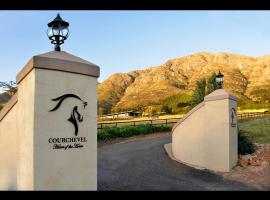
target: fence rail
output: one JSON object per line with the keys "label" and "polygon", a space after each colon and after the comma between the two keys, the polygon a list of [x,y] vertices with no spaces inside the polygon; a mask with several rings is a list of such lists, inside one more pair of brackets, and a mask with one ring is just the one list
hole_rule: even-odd
{"label": "fence rail", "polygon": [[[113,127],[132,126],[136,126],[144,124],[155,125],[164,125],[167,127],[168,125],[177,123],[181,118],[166,118],[168,119],[163,119],[145,120],[139,120],[116,122],[101,122],[97,123],[98,127],[98,129],[102,129],[105,127]],[[262,117],[268,115],[270,116],[270,113],[260,112],[255,112],[251,113],[246,113],[238,114],[237,117],[239,119],[246,119],[256,117]]]}
{"label": "fence rail", "polygon": [[98,129],[103,129],[105,127],[113,127],[130,126],[136,126],[145,124],[154,125],[163,125],[167,126],[171,124],[174,124],[180,120],[182,118],[168,118],[166,119],[143,120],[138,120],[122,122],[100,122],[96,125],[98,125]]}
{"label": "fence rail", "polygon": [[270,116],[270,113],[268,112],[252,112],[250,113],[246,113],[238,114],[238,119],[246,119],[256,117]]}

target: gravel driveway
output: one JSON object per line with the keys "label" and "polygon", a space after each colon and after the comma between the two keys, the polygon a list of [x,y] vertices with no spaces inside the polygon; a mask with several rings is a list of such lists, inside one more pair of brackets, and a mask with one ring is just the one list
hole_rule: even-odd
{"label": "gravel driveway", "polygon": [[256,189],[235,181],[225,180],[220,176],[212,173],[206,170],[197,170],[172,160],[168,157],[164,149],[163,145],[171,142],[171,136],[167,136],[165,137],[157,138],[118,144],[114,144],[98,148],[98,190],[256,190]]}

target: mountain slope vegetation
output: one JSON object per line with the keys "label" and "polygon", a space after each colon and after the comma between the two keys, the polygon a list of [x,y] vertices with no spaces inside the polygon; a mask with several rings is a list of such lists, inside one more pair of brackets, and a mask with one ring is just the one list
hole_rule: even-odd
{"label": "mountain slope vegetation", "polygon": [[[154,106],[160,110],[164,110],[165,106],[170,101],[175,103],[180,108],[189,100],[196,86],[196,82],[201,79],[210,77],[215,72],[221,71],[224,75],[224,89],[235,94],[239,97],[239,103],[240,107],[245,108],[263,106],[267,106],[270,99],[270,56],[253,57],[222,52],[215,53],[203,52],[185,56],[180,58],[172,59],[158,66],[136,71],[125,73],[114,74],[98,85],[98,96],[99,108],[102,113],[108,113],[133,109],[143,111],[147,110],[150,106]],[[178,109],[174,109],[176,113]]]}

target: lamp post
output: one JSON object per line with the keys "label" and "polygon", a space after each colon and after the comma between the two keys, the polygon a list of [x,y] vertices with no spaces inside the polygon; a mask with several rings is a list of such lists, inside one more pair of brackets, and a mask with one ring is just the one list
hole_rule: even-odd
{"label": "lamp post", "polygon": [[66,40],[69,34],[69,28],[68,30],[69,23],[61,19],[60,14],[58,13],[55,19],[52,21],[48,23],[48,28],[47,33],[48,37],[51,41],[51,43],[55,45],[54,51],[61,51],[60,45],[64,43],[64,40]]}
{"label": "lamp post", "polygon": [[216,76],[216,82],[218,86],[219,89],[222,89],[223,84],[224,80],[224,76],[219,70],[219,72]]}

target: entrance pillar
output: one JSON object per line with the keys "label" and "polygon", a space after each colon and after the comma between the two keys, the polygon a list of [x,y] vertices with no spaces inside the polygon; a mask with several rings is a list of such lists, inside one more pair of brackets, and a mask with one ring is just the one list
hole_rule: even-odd
{"label": "entrance pillar", "polygon": [[97,81],[100,71],[99,67],[94,64],[65,52],[52,51],[51,52],[33,57],[16,77],[18,86],[17,137],[17,190],[97,190]]}

